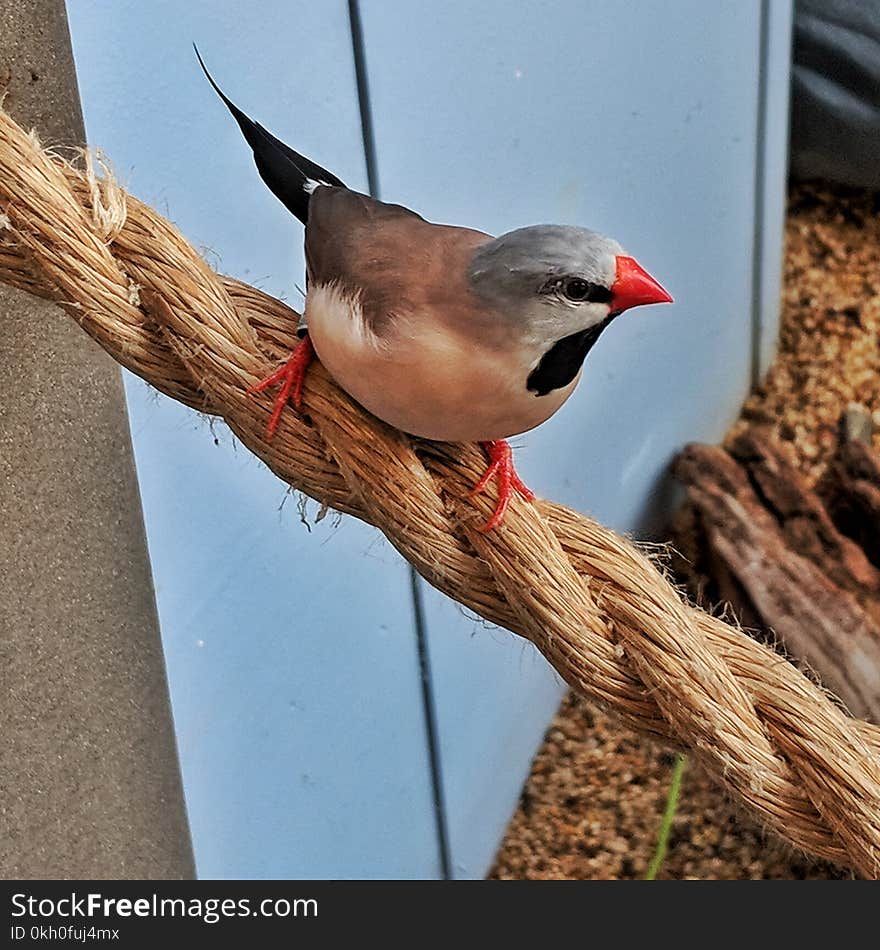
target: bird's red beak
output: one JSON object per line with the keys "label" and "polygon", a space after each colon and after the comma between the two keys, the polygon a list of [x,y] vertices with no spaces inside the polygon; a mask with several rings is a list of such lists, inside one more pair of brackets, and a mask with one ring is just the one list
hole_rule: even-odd
{"label": "bird's red beak", "polygon": [[616,279],[611,289],[612,293],[611,309],[615,314],[638,305],[673,302],[672,296],[631,257],[621,255],[616,257]]}

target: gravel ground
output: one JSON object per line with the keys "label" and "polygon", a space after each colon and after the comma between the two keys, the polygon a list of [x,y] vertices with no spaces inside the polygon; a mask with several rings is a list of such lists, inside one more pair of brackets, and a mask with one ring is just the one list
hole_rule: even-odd
{"label": "gravel ground", "polygon": [[[781,337],[777,360],[761,386],[750,396],[734,429],[754,423],[771,424],[782,439],[790,443],[802,469],[812,480],[819,477],[837,441],[838,421],[850,400],[869,406],[880,423],[880,195],[811,184],[793,185],[789,197]],[[490,877],[505,879],[642,879],[651,859],[669,787],[673,757],[661,747],[624,729],[582,699],[569,695],[549,729]],[[820,879],[850,877],[849,873],[795,854],[784,844],[763,834],[694,763],[688,763],[667,856],[659,877],[673,879]]]}
{"label": "gravel ground", "polygon": [[838,441],[838,421],[851,400],[872,409],[875,422],[880,427],[880,205],[880,194],[800,185],[790,191],[787,226],[782,321],[778,356],[769,374],[746,403],[733,432],[754,423],[774,425],[781,439],[790,442],[803,472],[814,482],[820,476]]}

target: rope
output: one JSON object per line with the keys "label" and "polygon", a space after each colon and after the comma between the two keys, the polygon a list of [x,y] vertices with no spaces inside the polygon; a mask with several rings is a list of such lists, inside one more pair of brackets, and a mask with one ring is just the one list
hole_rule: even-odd
{"label": "rope", "polygon": [[688,752],[764,827],[803,851],[848,866],[867,877],[880,876],[880,728],[850,717],[835,700],[781,656],[719,619],[689,605],[649,558],[627,540],[586,517],[549,501],[513,501],[503,528],[486,535],[478,530],[491,514],[492,499],[467,495],[486,463],[478,447],[427,442],[406,436],[370,416],[334,385],[319,363],[310,368],[304,392],[304,416],[288,410],[272,442],[264,439],[272,395],[246,395],[246,390],[295,347],[297,314],[275,298],[213,272],[171,224],[106,178],[98,181],[89,165],[84,173],[46,152],[5,113],[0,118],[0,281],[57,302],[118,362],[173,398],[203,412],[222,416],[236,436],[286,482],[319,502],[375,525],[428,582],[485,618],[533,641],[571,687],[617,714],[626,725]]}

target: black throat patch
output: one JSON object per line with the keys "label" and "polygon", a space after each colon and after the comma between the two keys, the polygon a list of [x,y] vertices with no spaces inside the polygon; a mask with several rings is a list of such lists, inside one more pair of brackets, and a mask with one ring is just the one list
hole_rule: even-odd
{"label": "black throat patch", "polygon": [[544,354],[536,368],[531,372],[527,380],[527,388],[538,396],[543,396],[570,383],[578,373],[589,351],[615,315],[609,315],[604,321],[587,329],[573,334],[558,341]]}

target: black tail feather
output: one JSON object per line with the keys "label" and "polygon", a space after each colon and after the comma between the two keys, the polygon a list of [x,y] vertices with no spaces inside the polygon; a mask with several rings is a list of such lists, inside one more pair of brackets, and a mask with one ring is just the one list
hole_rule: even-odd
{"label": "black tail feather", "polygon": [[195,44],[193,44],[199,63],[209,82],[235,119],[253,152],[256,166],[261,177],[276,197],[303,223],[307,222],[310,196],[316,182],[342,187],[346,187],[336,176],[295,151],[272,135],[263,127],[251,119],[226,96],[209,73]]}

